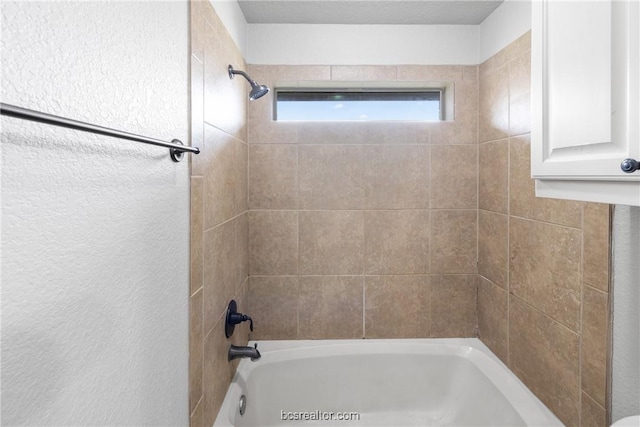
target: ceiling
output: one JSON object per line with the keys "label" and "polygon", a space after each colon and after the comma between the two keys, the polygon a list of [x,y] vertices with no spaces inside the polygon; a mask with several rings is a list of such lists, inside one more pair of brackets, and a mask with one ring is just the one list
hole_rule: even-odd
{"label": "ceiling", "polygon": [[476,25],[480,23],[504,1],[488,0],[292,0],[237,0],[248,24],[386,24],[409,25]]}

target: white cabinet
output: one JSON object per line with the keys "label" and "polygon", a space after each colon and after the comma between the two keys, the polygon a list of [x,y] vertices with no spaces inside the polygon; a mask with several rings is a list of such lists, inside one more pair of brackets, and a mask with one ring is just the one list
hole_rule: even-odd
{"label": "white cabinet", "polygon": [[561,1],[532,1],[532,114],[531,165],[537,196],[640,206],[640,170],[630,173],[622,171],[621,164],[626,158],[640,160],[640,2],[636,0]]}

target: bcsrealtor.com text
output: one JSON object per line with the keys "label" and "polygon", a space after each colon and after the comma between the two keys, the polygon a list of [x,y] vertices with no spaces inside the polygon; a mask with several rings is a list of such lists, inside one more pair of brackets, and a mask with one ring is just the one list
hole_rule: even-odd
{"label": "bcsrealtor.com text", "polygon": [[356,421],[360,420],[360,414],[357,412],[343,412],[323,411],[319,410],[315,411],[281,411],[281,420],[286,421]]}

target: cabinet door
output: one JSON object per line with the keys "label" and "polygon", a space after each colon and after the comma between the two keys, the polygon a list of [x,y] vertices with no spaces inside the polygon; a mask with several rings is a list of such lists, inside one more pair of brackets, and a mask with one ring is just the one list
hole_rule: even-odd
{"label": "cabinet door", "polygon": [[623,1],[562,1],[546,0],[532,2],[532,176],[543,180],[640,181],[640,172],[629,174],[622,171],[620,165],[625,158],[640,159],[640,74],[639,69],[640,47],[640,4],[637,0]]}

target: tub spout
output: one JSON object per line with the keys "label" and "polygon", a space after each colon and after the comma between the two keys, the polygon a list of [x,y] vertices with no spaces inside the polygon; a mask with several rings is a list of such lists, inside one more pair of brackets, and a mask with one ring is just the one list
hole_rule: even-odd
{"label": "tub spout", "polygon": [[244,346],[240,346],[230,345],[228,353],[228,360],[231,361],[237,358],[250,358],[252,362],[261,358],[261,355],[257,348],[257,342],[254,347]]}

